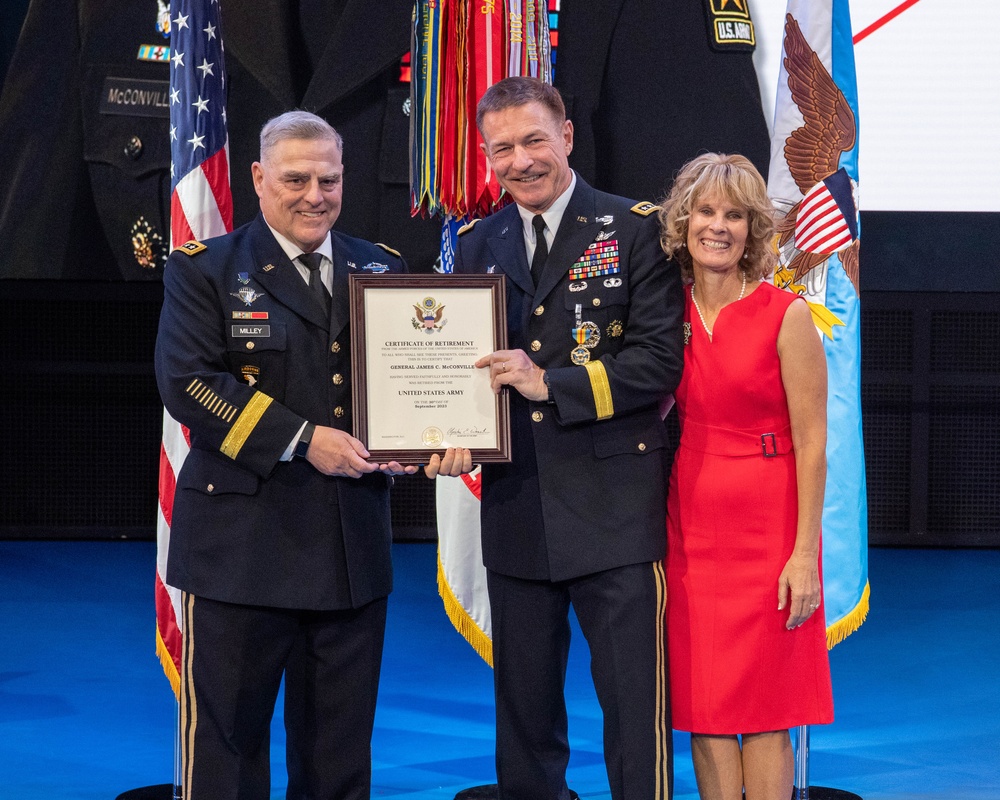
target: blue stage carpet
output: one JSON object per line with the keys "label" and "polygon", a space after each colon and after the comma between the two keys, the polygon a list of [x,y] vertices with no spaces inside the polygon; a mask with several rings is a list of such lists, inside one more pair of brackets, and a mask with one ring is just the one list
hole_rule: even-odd
{"label": "blue stage carpet", "polygon": [[[0,792],[2,800],[111,800],[129,789],[172,781],[174,700],[154,653],[154,544],[143,542],[4,542],[0,544]],[[832,653],[836,723],[812,729],[811,785],[849,790],[867,800],[998,800],[1000,794],[1000,550],[879,550],[870,553],[871,613],[866,624]],[[374,743],[374,797],[449,800],[462,788],[494,781],[491,673],[448,623],[435,590],[436,549],[429,543],[395,545],[396,589],[390,601],[389,626]],[[567,687],[573,755],[569,783],[583,798],[609,798],[601,754],[600,713],[589,682],[587,647],[577,631]],[[686,735],[676,736],[676,800],[697,798]],[[278,719],[273,742],[274,798],[284,797],[283,734]]]}

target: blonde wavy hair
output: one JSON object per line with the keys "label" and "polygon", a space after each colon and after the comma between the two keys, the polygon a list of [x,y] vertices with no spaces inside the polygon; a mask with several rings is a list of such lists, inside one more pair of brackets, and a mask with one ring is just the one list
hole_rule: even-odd
{"label": "blonde wavy hair", "polygon": [[691,160],[680,170],[666,199],[662,201],[658,217],[660,225],[660,244],[665,253],[680,265],[683,280],[688,283],[693,281],[692,260],[687,248],[688,228],[692,210],[700,199],[707,196],[720,196],[746,210],[748,217],[748,233],[745,252],[740,261],[740,268],[749,280],[762,280],[768,277],[777,262],[777,255],[773,244],[774,228],[773,207],[767,195],[767,187],[761,175],[751,162],[742,155],[706,153]]}

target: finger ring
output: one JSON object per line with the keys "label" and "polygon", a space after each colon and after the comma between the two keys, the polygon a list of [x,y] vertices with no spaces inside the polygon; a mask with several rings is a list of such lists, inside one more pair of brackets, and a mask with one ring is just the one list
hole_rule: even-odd
{"label": "finger ring", "polygon": [[501,362],[502,370],[504,373],[507,371],[507,362]]}

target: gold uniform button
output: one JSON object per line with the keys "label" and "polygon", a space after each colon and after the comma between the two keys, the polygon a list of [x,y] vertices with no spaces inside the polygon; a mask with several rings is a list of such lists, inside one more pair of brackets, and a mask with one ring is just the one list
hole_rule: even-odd
{"label": "gold uniform button", "polygon": [[331,352],[336,354],[340,352],[341,347],[338,341],[331,344]]}
{"label": "gold uniform button", "polygon": [[143,149],[143,144],[140,138],[136,135],[132,135],[124,146],[123,151],[126,156],[132,160],[136,160],[141,156]]}
{"label": "gold uniform button", "polygon": [[638,447],[639,451],[644,452],[647,448],[646,444],[644,443],[639,443]]}
{"label": "gold uniform button", "polygon": [[256,344],[252,341],[248,341],[246,344],[246,349],[251,350],[253,350]]}
{"label": "gold uniform button", "polygon": [[592,302],[595,307],[600,306],[601,302],[600,298],[595,297]]}
{"label": "gold uniform button", "polygon": [[543,305],[538,305],[540,306],[536,307],[533,313],[537,316],[541,316],[544,312],[545,310]]}
{"label": "gold uniform button", "polygon": [[534,411],[531,416],[533,421],[538,422],[542,421],[544,416],[541,411]]}
{"label": "gold uniform button", "polygon": [[210,493],[214,492],[214,488],[215,488],[213,484],[208,484],[206,488],[206,492]]}
{"label": "gold uniform button", "polygon": [[342,406],[338,406],[334,408],[334,416],[337,418],[342,418],[346,412]]}
{"label": "gold uniform button", "polygon": [[542,346],[539,340],[532,341],[530,346],[532,351],[536,352],[540,350]]}
{"label": "gold uniform button", "polygon": [[333,375],[332,380],[335,385],[341,385],[344,381],[343,375],[339,373]]}

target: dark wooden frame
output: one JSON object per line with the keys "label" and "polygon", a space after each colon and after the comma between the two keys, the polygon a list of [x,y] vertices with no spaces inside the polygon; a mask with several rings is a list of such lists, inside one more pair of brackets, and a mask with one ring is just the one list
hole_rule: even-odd
{"label": "dark wooden frame", "polygon": [[[462,289],[490,289],[493,334],[492,350],[506,349],[507,341],[505,275],[411,275],[390,274],[386,275],[350,275],[349,294],[351,313],[353,433],[367,448],[369,431],[368,386],[369,379],[367,354],[369,327],[365,312],[365,293],[369,291],[409,289],[419,290]],[[495,396],[496,448],[472,448],[473,463],[505,463],[511,460],[509,396],[505,390]],[[399,449],[369,449],[370,459],[382,463],[396,461],[403,465],[423,465],[433,453],[444,454],[444,449],[421,448]]]}

